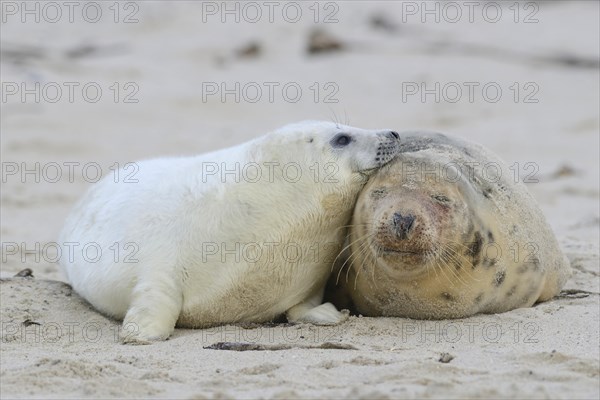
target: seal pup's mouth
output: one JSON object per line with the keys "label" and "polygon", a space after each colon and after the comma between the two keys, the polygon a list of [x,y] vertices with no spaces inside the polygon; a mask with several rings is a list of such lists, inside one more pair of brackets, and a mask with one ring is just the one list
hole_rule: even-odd
{"label": "seal pup's mouth", "polygon": [[368,131],[363,134],[346,138],[350,135],[340,134],[334,138],[332,146],[338,152],[348,146],[353,157],[350,158],[352,172],[358,174],[362,177],[369,177],[375,174],[378,169],[392,161],[399,152],[400,148],[400,137],[397,132],[388,130],[382,131]]}
{"label": "seal pup's mouth", "polygon": [[399,149],[399,141],[389,141],[388,143],[382,142],[379,146],[377,150],[377,155],[375,159],[375,166],[359,170],[358,173],[365,177],[369,177],[388,163],[393,160]]}
{"label": "seal pup's mouth", "polygon": [[396,132],[392,131],[387,135],[379,136],[383,138],[378,146],[375,160],[377,164],[377,168],[381,168],[381,167],[389,162],[398,154],[400,147],[400,137]]}

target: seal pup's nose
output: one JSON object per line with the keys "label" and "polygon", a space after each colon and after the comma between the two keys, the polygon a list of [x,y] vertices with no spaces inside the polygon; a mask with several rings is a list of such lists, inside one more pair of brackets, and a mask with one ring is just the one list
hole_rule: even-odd
{"label": "seal pup's nose", "polygon": [[406,239],[413,226],[415,218],[414,216],[409,214],[403,216],[401,213],[397,212],[393,214],[393,223],[395,231],[397,235],[400,239]]}
{"label": "seal pup's nose", "polygon": [[398,140],[399,138],[399,134],[397,132],[393,131],[389,131],[387,134],[387,136],[393,139]]}

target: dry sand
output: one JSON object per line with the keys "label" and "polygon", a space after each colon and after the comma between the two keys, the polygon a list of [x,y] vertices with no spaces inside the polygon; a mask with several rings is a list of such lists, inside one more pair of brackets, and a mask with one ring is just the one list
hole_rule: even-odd
{"label": "dry sand", "polygon": [[[222,24],[219,15],[202,14],[202,3],[136,2],[140,10],[121,2],[118,24],[108,2],[103,3],[103,19],[91,24],[81,17],[82,2],[69,23],[67,7],[58,23],[47,22],[52,9],[37,24],[31,16],[21,24],[19,10],[14,17],[3,1],[1,78],[3,86],[1,133],[2,179],[1,352],[0,393],[3,398],[124,397],[207,398],[482,398],[596,398],[600,397],[599,138],[599,7],[597,2],[540,2],[519,4],[518,23],[507,2],[497,23],[484,20],[481,1],[469,23],[467,6],[460,2],[462,22],[448,23],[454,15],[448,8],[438,24],[429,15],[426,23],[399,2],[339,2],[319,5],[321,21],[332,12],[339,22],[317,25],[343,43],[340,51],[309,55],[307,49],[310,33],[316,26],[311,2],[302,3],[303,15],[297,23],[287,22],[277,7],[271,24],[266,7],[259,22],[253,23],[231,16]],[[90,184],[81,175],[86,163],[97,163],[105,175],[113,165],[156,156],[194,154],[239,143],[288,122],[306,119],[330,119],[334,115],[359,127],[439,130],[482,143],[526,174],[525,163],[535,163],[539,183],[529,184],[573,265],[574,274],[561,297],[531,308],[452,321],[418,321],[402,319],[354,317],[339,327],[288,326],[228,327],[206,330],[177,330],[171,340],[149,346],[123,346],[115,338],[119,324],[96,313],[67,286],[47,244],[55,242],[66,214]],[[227,87],[255,82],[265,90],[258,102],[203,95],[203,82],[226,83]],[[403,96],[403,86],[427,82],[427,88],[457,82],[464,95],[454,103],[445,98]],[[236,352],[203,348],[224,340],[288,346],[292,349]],[[36,183],[34,175],[6,175],[13,166],[33,168],[38,161],[41,169],[58,162],[64,175],[55,183],[48,168]],[[35,81],[47,86],[38,103],[33,96],[8,95],[15,83],[32,87]],[[286,101],[280,89],[292,81],[303,90],[298,102]],[[103,90],[96,103],[85,100],[80,88],[91,81]],[[504,91],[496,103],[484,99],[481,87],[492,82]],[[356,349],[314,349],[324,343],[351,345]],[[35,278],[9,278],[24,268],[32,268]],[[472,102],[468,100],[466,82],[479,82]],[[65,162],[79,162],[71,182]],[[56,84],[63,88],[63,98],[52,104]],[[279,83],[270,102],[266,82]],[[73,101],[69,102],[67,82],[76,82]],[[127,24],[122,20],[133,11],[139,22]],[[536,103],[523,102],[537,88]],[[522,21],[534,11],[537,24]],[[311,87],[316,82],[320,89],[316,102]],[[516,103],[513,97],[515,81],[520,90]],[[129,93],[138,103],[124,102]],[[328,93],[338,103],[324,102]],[[115,101],[115,81],[120,89]]]}

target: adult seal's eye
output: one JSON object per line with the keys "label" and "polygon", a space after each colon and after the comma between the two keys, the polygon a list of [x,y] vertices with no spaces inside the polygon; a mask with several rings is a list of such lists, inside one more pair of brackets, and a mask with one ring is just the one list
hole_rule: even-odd
{"label": "adult seal's eye", "polygon": [[387,189],[384,187],[379,187],[381,188],[374,189],[371,193],[371,197],[375,199],[379,199],[385,197],[387,193]]}
{"label": "adult seal's eye", "polygon": [[352,139],[350,135],[346,134],[339,134],[333,138],[332,143],[335,147],[343,147],[351,143]]}
{"label": "adult seal's eye", "polygon": [[451,202],[449,198],[443,195],[432,195],[431,197],[438,202],[442,204],[447,204]]}

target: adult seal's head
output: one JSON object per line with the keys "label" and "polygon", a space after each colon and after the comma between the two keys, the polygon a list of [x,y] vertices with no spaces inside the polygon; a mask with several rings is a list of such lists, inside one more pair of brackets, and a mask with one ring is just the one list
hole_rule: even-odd
{"label": "adult seal's head", "polygon": [[348,249],[338,263],[334,279],[347,291],[358,312],[372,316],[399,316],[415,318],[456,318],[481,313],[497,313],[547,300],[557,294],[570,274],[570,268],[539,208],[523,184],[514,181],[512,172],[495,156],[477,145],[443,135],[431,133],[401,133],[400,154],[371,178],[359,195],[348,239]]}

